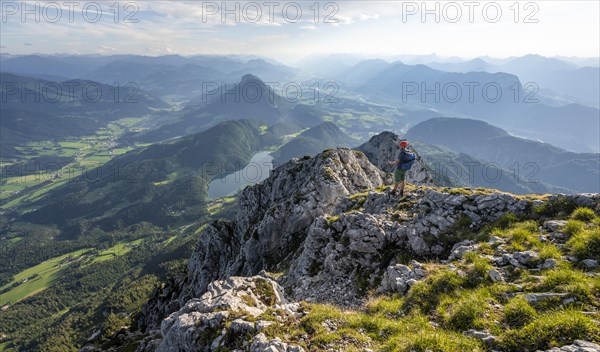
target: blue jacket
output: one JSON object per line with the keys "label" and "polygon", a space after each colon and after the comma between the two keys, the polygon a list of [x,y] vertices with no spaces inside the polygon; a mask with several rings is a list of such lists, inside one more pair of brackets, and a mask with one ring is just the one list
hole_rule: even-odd
{"label": "blue jacket", "polygon": [[412,166],[416,158],[414,153],[410,152],[409,151],[405,149],[401,149],[399,153],[397,158],[398,162],[396,165],[396,169],[407,170],[409,170]]}

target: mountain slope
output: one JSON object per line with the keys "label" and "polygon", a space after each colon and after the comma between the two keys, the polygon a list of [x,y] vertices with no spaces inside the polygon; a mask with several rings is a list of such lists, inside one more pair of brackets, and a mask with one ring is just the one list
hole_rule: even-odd
{"label": "mountain slope", "polygon": [[349,147],[355,140],[347,135],[334,124],[330,122],[324,122],[324,123],[306,130],[290,141],[282,146],[272,154],[274,158],[274,163],[279,165],[291,159],[306,156],[313,156],[325,149],[336,147]]}
{"label": "mountain slope", "polygon": [[481,121],[467,119],[447,118],[434,118],[415,125],[407,131],[406,138],[444,147],[457,152],[464,153],[472,157],[496,164],[503,168],[509,169],[518,176],[529,182],[541,181],[546,183],[580,192],[600,192],[598,181],[600,177],[600,155],[589,153],[573,153],[547,144],[508,135],[505,131]]}
{"label": "mountain slope", "polygon": [[563,96],[573,99],[578,102],[587,105],[598,108],[600,104],[600,75],[600,68],[596,67],[584,67],[573,70],[559,70],[538,78],[536,82],[543,88],[547,88]]}
{"label": "mountain slope", "polygon": [[139,91],[135,87],[111,86],[84,80],[71,80],[60,82],[54,82],[6,73],[0,73],[2,102],[0,123],[1,131],[0,153],[3,158],[13,158],[21,155],[15,147],[22,147],[29,142],[81,136],[94,133],[109,122],[128,117],[140,117],[153,114],[157,110],[169,107],[161,100]]}
{"label": "mountain slope", "polygon": [[15,73],[18,74],[47,74],[50,72],[55,75],[71,78],[79,78],[87,71],[89,66],[67,62],[58,58],[47,57],[35,55],[28,55],[26,56],[12,58],[2,61],[2,71]]}
{"label": "mountain slope", "polygon": [[597,151],[600,140],[597,131],[600,127],[599,112],[598,108],[575,104],[559,106],[545,105],[537,94],[538,86],[522,83],[517,75],[501,72],[494,73],[482,72],[444,72],[422,65],[413,66],[395,62],[365,82],[357,91],[373,100],[390,104],[402,104],[408,108],[415,109],[432,108],[445,114],[480,119],[521,135],[540,140],[569,150],[586,152]]}
{"label": "mountain slope", "polygon": [[203,84],[215,84],[219,85],[235,81],[241,76],[249,73],[260,76],[271,82],[284,82],[290,80],[294,73],[293,69],[275,62],[268,62],[262,59],[245,59],[213,56],[203,56],[183,57],[176,55],[157,57],[143,57],[126,55],[124,56],[114,56],[111,61],[85,74],[85,78],[111,84],[118,82],[122,85],[129,83],[135,83],[152,93],[161,96],[181,96],[189,99],[202,94]]}
{"label": "mountain slope", "polygon": [[176,222],[200,219],[207,214],[205,203],[208,183],[213,179],[242,168],[254,154],[268,143],[254,122],[241,120],[224,122],[202,133],[136,150],[115,158],[100,168],[89,170],[73,181],[52,191],[47,197],[30,205],[37,209],[24,215],[22,219],[33,223],[54,224],[64,229],[64,236],[80,236],[79,227],[83,222],[95,224],[105,229],[112,229],[144,221],[159,225],[172,224]]}
{"label": "mountain slope", "polygon": [[142,140],[152,142],[199,132],[225,120],[248,119],[271,125],[284,123],[296,130],[308,127],[312,127],[322,122],[322,118],[318,110],[313,107],[289,102],[259,78],[251,74],[245,74],[238,83],[218,85],[214,81],[211,86],[204,87],[203,94],[191,100],[182,111],[180,119],[172,123],[164,125],[159,128],[148,132],[138,137]]}
{"label": "mountain slope", "polygon": [[451,187],[480,187],[518,194],[525,194],[572,193],[572,189],[550,185],[533,178],[517,174],[512,170],[501,166],[496,163],[478,159],[464,153],[458,153],[446,148],[417,141],[413,141],[413,146],[420,151],[420,155],[430,170],[436,185]]}
{"label": "mountain slope", "polygon": [[503,72],[509,72],[517,75],[525,81],[536,82],[542,77],[550,75],[554,72],[564,70],[569,70],[577,68],[577,66],[569,62],[555,58],[551,58],[538,55],[530,55],[515,58],[501,65],[500,68]]}
{"label": "mountain slope", "polygon": [[246,74],[241,78],[240,82],[230,85],[221,85],[214,91],[205,91],[202,96],[192,101],[187,108],[192,111],[187,115],[205,113],[217,116],[222,119],[242,118],[261,119],[266,122],[272,123],[276,121],[284,111],[292,105],[287,102],[270,87],[264,83],[261,79],[256,76],[250,74]]}

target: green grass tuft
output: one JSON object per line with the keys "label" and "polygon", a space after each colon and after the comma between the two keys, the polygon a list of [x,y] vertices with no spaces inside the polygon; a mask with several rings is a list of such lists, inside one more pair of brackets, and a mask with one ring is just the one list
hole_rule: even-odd
{"label": "green grass tuft", "polygon": [[556,292],[571,293],[580,302],[594,303],[598,304],[597,299],[593,298],[599,294],[598,287],[599,289],[598,279],[587,275],[583,272],[579,270],[571,268],[565,264],[563,265],[559,265],[557,268],[547,271],[545,276],[537,288],[538,292],[552,291]]}
{"label": "green grass tuft", "polygon": [[255,287],[254,292],[258,299],[266,305],[269,306],[274,305],[277,299],[275,291],[271,283],[265,279],[260,278],[255,281]]}
{"label": "green grass tuft", "polygon": [[464,284],[465,280],[459,276],[456,272],[448,270],[441,270],[434,273],[425,280],[417,283],[411,287],[406,297],[405,308],[412,309],[419,307],[424,313],[428,313],[435,309],[439,303],[442,294],[451,294],[456,291]]}
{"label": "green grass tuft", "polygon": [[536,310],[531,306],[523,296],[517,296],[508,302],[504,308],[504,322],[508,324],[510,327],[515,328],[521,327],[533,321],[537,314]]}
{"label": "green grass tuft", "polygon": [[598,341],[600,338],[600,330],[597,324],[592,319],[577,311],[569,310],[549,312],[536,318],[535,320],[519,329],[514,330],[510,330],[502,336],[499,342],[503,350],[516,351],[528,351],[545,350],[553,347],[557,347],[572,343],[575,339],[581,339],[591,341]]}
{"label": "green grass tuft", "polygon": [[[400,339],[406,341],[404,347],[399,349],[393,348],[386,349],[386,351],[419,352],[435,352],[458,351],[469,351],[476,352],[485,350],[481,345],[481,342],[473,338],[468,337],[460,333],[445,331],[421,331]],[[411,340],[407,340],[409,336]]]}
{"label": "green grass tuft", "polygon": [[595,214],[593,210],[589,208],[582,207],[578,207],[580,208],[575,209],[571,215],[571,219],[577,220],[585,222],[590,222],[595,218]]}
{"label": "green grass tuft", "polygon": [[570,236],[573,236],[579,233],[584,230],[586,224],[579,220],[568,220],[566,224],[563,229],[564,233],[565,233]]}
{"label": "green grass tuft", "polygon": [[489,291],[485,288],[472,291],[462,291],[458,298],[451,296],[445,296],[442,300],[437,310],[439,315],[443,318],[444,326],[451,329],[461,332],[471,329],[484,329],[488,325],[491,308],[490,303],[494,303],[492,297]]}
{"label": "green grass tuft", "polygon": [[545,243],[540,245],[539,250],[540,260],[543,261],[547,259],[554,259],[559,260],[561,257],[562,253],[558,247],[550,243]]}
{"label": "green grass tuft", "polygon": [[567,247],[569,248],[572,253],[580,259],[584,259],[593,258],[600,259],[600,228],[597,227],[593,229],[581,231],[576,233],[571,237],[567,243]]}

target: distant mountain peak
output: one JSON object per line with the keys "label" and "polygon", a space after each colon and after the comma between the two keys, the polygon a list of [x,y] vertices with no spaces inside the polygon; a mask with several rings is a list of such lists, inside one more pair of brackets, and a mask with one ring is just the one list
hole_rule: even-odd
{"label": "distant mountain peak", "polygon": [[265,85],[264,81],[257,76],[252,74],[245,74],[242,78],[240,82],[240,84],[253,83],[257,83],[261,85]]}

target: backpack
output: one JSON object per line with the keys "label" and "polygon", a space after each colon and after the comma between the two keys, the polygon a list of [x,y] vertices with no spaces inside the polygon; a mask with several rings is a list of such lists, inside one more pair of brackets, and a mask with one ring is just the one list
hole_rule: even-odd
{"label": "backpack", "polygon": [[416,159],[416,157],[414,153],[410,152],[401,152],[399,158],[399,162],[398,166],[401,170],[405,170],[406,171],[410,170],[414,163]]}

